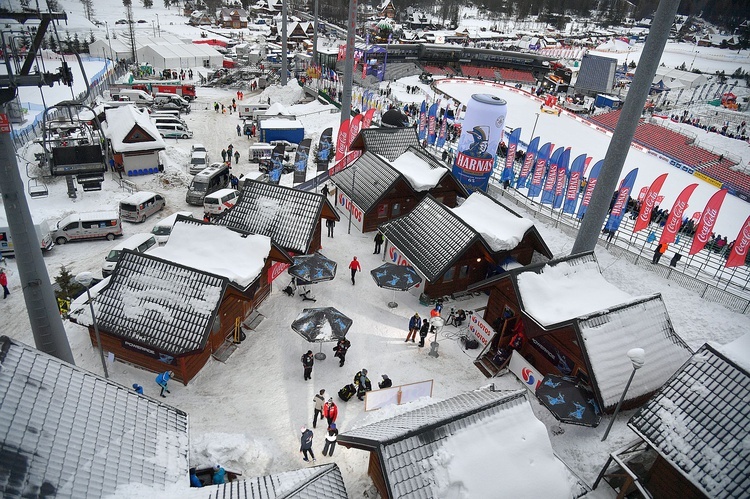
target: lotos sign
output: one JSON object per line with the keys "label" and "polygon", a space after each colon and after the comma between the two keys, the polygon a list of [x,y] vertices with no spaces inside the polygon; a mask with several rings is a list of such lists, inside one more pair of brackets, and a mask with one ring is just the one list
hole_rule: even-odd
{"label": "lotos sign", "polygon": [[520,354],[516,351],[513,351],[511,357],[508,367],[510,371],[514,373],[529,391],[535,393],[537,388],[541,385],[544,376],[538,371]]}
{"label": "lotos sign", "polygon": [[354,226],[358,228],[360,232],[363,232],[363,212],[354,202],[339,189],[337,198],[336,199],[336,209],[346,218],[342,218],[342,222],[348,222],[349,213],[351,213],[351,219]]}
{"label": "lotos sign", "polygon": [[482,346],[486,346],[488,344],[495,332],[493,328],[477,314],[472,314],[470,317],[468,326],[469,330],[481,344]]}

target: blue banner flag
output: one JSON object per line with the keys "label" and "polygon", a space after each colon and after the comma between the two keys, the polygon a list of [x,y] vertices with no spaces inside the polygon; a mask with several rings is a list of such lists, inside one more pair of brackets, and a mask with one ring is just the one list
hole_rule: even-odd
{"label": "blue banner flag", "polygon": [[632,192],[637,175],[638,169],[636,168],[628,173],[626,177],[622,180],[615,202],[611,210],[604,229],[611,232],[617,231],[624,215],[631,192]]}
{"label": "blue banner flag", "polygon": [[429,109],[428,116],[427,136],[429,145],[434,145],[436,138],[436,122],[437,118],[438,106],[437,102],[431,105]]}
{"label": "blue banner flag", "polygon": [[529,188],[528,196],[532,198],[538,196],[542,188],[542,183],[546,170],[547,163],[549,158],[550,152],[554,145],[548,142],[541,147],[538,153],[535,161],[533,174],[531,176],[531,182]]}
{"label": "blue banner flag", "polygon": [[568,184],[565,190],[563,209],[563,213],[572,214],[576,211],[575,210],[581,190],[581,184],[582,176],[586,163],[586,154],[582,154],[575,159],[572,164],[569,176]]}
{"label": "blue banner flag", "polygon": [[446,139],[447,125],[447,121],[448,121],[446,117],[444,117],[437,139],[436,147],[439,148],[443,148],[445,144]]}
{"label": "blue banner flag", "polygon": [[516,189],[524,187],[535,160],[537,149],[539,144],[540,138],[536,136],[529,144],[525,153],[524,160],[516,185]]}
{"label": "blue banner flag", "polygon": [[507,152],[505,160],[505,167],[502,174],[501,181],[506,182],[512,182],[515,174],[514,169],[515,157],[521,133],[521,128],[515,128],[510,134],[508,139]]}
{"label": "blue banner flag", "polygon": [[541,204],[552,204],[554,200],[554,188],[557,175],[557,170],[561,155],[565,149],[564,147],[559,147],[552,153],[544,180],[541,200]]}
{"label": "blue banner flag", "polygon": [[553,205],[553,209],[559,209],[562,205],[569,174],[569,162],[571,149],[567,148],[562,154],[558,164],[557,173],[557,178],[555,182],[555,187],[554,192],[555,196]]}
{"label": "blue banner flag", "polygon": [[603,164],[603,160],[600,160],[595,163],[588,177],[584,191],[583,198],[577,214],[577,218],[582,219],[585,214],[587,207],[590,202],[593,191],[597,183],[599,174]]}
{"label": "blue banner flag", "polygon": [[418,137],[421,142],[426,138],[427,126],[427,106],[426,101],[423,101],[420,107],[419,121],[418,130]]}

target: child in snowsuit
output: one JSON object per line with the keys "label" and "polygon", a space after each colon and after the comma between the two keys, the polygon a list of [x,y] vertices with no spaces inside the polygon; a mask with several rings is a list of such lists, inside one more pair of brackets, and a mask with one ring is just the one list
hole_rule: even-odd
{"label": "child in snowsuit", "polygon": [[167,387],[168,382],[174,375],[173,371],[167,371],[158,375],[155,380],[156,382],[161,388],[160,396],[166,398],[164,392],[170,393]]}
{"label": "child in snowsuit", "polygon": [[314,436],[312,431],[303,426],[301,429],[301,441],[300,452],[303,453],[303,460],[307,462],[309,461],[308,454],[309,452],[309,457],[311,457],[313,462],[317,461],[312,450],[313,436]]}
{"label": "child in snowsuit", "polygon": [[318,416],[320,416],[322,421],[324,415],[323,408],[324,410],[325,398],[324,396],[325,390],[321,389],[319,393],[315,395],[313,400],[315,405],[314,404],[314,409],[313,428],[316,428],[317,420]]}
{"label": "child in snowsuit", "polygon": [[314,363],[314,359],[312,351],[308,349],[308,353],[302,355],[301,360],[303,366],[303,370],[304,380],[308,380],[311,379],[311,374],[313,367]]}
{"label": "child in snowsuit", "polygon": [[325,438],[325,442],[323,451],[323,455],[326,456],[332,457],[335,449],[338,432],[335,423],[330,424],[328,429],[328,433]]}
{"label": "child in snowsuit", "polygon": [[424,347],[425,338],[427,337],[429,329],[429,323],[427,319],[425,318],[422,323],[419,334],[420,338],[419,347]]}
{"label": "child in snowsuit", "polygon": [[344,366],[346,354],[348,350],[351,345],[350,341],[345,338],[340,338],[337,343],[333,350],[336,354],[333,356],[340,358],[340,367]]}

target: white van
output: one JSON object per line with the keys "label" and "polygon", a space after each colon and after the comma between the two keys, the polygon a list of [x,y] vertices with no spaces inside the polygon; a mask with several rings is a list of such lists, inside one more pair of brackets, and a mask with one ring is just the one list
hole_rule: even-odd
{"label": "white van", "polygon": [[154,225],[151,232],[155,237],[158,244],[163,245],[168,241],[170,234],[178,216],[181,215],[188,217],[193,217],[193,213],[186,211],[180,211],[166,217]]}
{"label": "white van", "polygon": [[254,162],[259,163],[264,160],[270,160],[274,149],[274,147],[267,143],[262,142],[258,142],[250,146],[248,156],[250,162]]}
{"label": "white van", "polygon": [[[40,246],[43,251],[49,251],[54,245],[54,244],[49,225],[46,220],[39,223],[35,223],[34,227]],[[15,254],[12,237],[11,236],[9,227],[5,226],[0,228],[0,255],[5,256],[14,256]]]}
{"label": "white van", "polygon": [[161,124],[173,125],[175,124],[182,125],[187,128],[187,123],[179,117],[172,116],[158,115],[151,114],[151,119],[157,127]]}
{"label": "white van", "polygon": [[176,94],[168,93],[156,93],[154,96],[154,105],[162,105],[170,103],[178,105],[181,109],[185,109],[190,107],[189,102],[182,97]]}
{"label": "white van", "polygon": [[143,222],[148,217],[164,208],[165,204],[165,200],[163,196],[152,192],[145,191],[141,192],[137,192],[121,200],[119,204],[119,211],[121,219],[133,222]]}
{"label": "white van", "polygon": [[199,173],[209,166],[210,164],[208,153],[204,151],[194,151],[191,156],[189,167],[189,172],[191,175],[195,175]]}
{"label": "white van", "polygon": [[105,261],[102,266],[102,273],[103,277],[107,277],[113,273],[122,251],[126,249],[140,253],[144,253],[157,246],[158,244],[154,235],[147,233],[138,233],[123,241],[111,249],[105,258]]}
{"label": "white van", "polygon": [[243,104],[238,104],[238,115],[240,119],[254,117],[253,114],[256,110],[261,112],[265,112],[270,106],[267,104]]}
{"label": "white van", "polygon": [[171,124],[157,123],[156,127],[158,131],[163,138],[188,139],[193,137],[193,132],[184,125],[180,124]]}
{"label": "white van", "polygon": [[71,241],[100,238],[105,238],[110,241],[117,237],[122,236],[122,231],[121,220],[117,212],[111,211],[106,211],[102,212],[76,213],[67,216],[58,222],[52,234],[52,238],[57,244],[61,245]]}
{"label": "white van", "polygon": [[148,93],[142,90],[132,89],[113,89],[109,91],[114,101],[115,100],[127,100],[123,98],[124,96],[128,100],[137,104],[146,104],[151,105],[154,101],[153,97]]}
{"label": "white van", "polygon": [[227,189],[221,189],[211,194],[205,196],[204,201],[204,212],[210,215],[218,215],[231,208],[236,204],[239,196],[239,191],[229,188]]}
{"label": "white van", "polygon": [[173,110],[167,110],[161,109],[159,110],[155,110],[151,112],[150,116],[152,120],[158,118],[173,118],[180,119],[181,113],[180,111],[175,109]]}

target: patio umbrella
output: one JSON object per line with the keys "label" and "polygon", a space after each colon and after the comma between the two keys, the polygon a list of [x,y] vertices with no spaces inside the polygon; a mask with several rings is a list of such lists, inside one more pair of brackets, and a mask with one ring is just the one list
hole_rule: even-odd
{"label": "patio umbrella", "polygon": [[601,416],[591,393],[571,378],[552,375],[546,375],[541,384],[536,390],[536,394],[542,404],[561,422],[594,427],[598,426]]}
{"label": "patio umbrella", "polygon": [[372,276],[378,286],[385,289],[390,289],[394,290],[394,297],[393,301],[388,303],[389,308],[396,308],[398,305],[395,301],[395,291],[405,291],[415,286],[420,283],[422,279],[411,266],[398,265],[391,263],[386,263],[370,271]]}
{"label": "patio umbrella", "polygon": [[309,342],[320,342],[320,352],[315,355],[316,359],[322,360],[326,358],[325,354],[322,351],[322,343],[328,341],[337,341],[345,336],[352,324],[352,320],[336,309],[332,307],[326,307],[322,308],[307,308],[302,311],[293,322],[291,326],[293,330],[299,334]]}
{"label": "patio umbrella", "polygon": [[[293,257],[293,265],[289,267],[288,273],[295,278],[300,285],[307,285],[332,280],[336,274],[337,263],[317,252],[311,255],[303,255]],[[308,300],[315,301],[314,297],[309,296],[309,290],[307,288],[301,295]]]}

